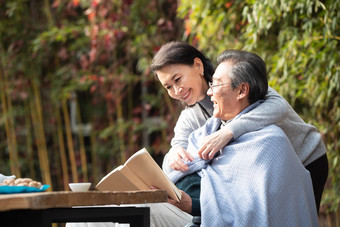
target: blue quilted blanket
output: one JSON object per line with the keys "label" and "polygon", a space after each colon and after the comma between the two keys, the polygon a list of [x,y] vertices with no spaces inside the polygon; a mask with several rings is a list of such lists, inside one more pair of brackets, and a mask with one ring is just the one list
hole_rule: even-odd
{"label": "blue quilted blanket", "polygon": [[[310,174],[301,163],[284,133],[279,127],[272,125],[257,131],[246,133],[230,143],[211,161],[202,160],[198,158],[197,151],[203,138],[219,129],[221,123],[220,119],[210,118],[204,126],[191,134],[189,138],[189,144],[187,149],[196,159],[189,163],[189,171],[183,173],[179,171],[171,171],[168,176],[174,183],[181,178],[193,172],[198,172],[201,176],[201,204],[202,226],[262,226],[318,226],[318,220]],[[253,106],[245,111],[255,107]]]}

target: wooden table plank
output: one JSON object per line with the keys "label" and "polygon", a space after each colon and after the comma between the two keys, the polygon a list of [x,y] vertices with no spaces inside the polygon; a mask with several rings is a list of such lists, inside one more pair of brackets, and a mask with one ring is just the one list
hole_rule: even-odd
{"label": "wooden table plank", "polygon": [[121,192],[103,191],[75,192],[66,191],[54,192],[25,193],[15,194],[4,194],[0,195],[0,211],[5,211],[19,209],[42,209],[62,207],[83,206],[88,206],[107,205],[114,204],[118,205],[123,204],[133,204],[150,203],[167,202],[167,192],[164,190],[153,190],[151,191],[139,191]]}

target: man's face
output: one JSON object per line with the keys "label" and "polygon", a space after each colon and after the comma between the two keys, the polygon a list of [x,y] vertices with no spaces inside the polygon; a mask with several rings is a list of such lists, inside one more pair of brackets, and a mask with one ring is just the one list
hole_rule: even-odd
{"label": "man's face", "polygon": [[[232,90],[231,85],[231,80],[228,75],[231,73],[232,65],[228,62],[223,62],[218,65],[213,76],[212,89],[209,89],[207,93],[211,97],[211,101],[214,103],[214,107],[213,116],[220,119],[225,120],[231,120],[240,112],[239,109],[238,97],[239,89],[238,87]],[[214,86],[219,85],[221,86]]]}

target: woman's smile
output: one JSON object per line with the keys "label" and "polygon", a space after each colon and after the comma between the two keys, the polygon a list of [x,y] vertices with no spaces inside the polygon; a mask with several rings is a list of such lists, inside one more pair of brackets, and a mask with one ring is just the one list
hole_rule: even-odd
{"label": "woman's smile", "polygon": [[186,93],[181,96],[181,98],[185,101],[189,98],[191,93],[191,89],[189,89]]}

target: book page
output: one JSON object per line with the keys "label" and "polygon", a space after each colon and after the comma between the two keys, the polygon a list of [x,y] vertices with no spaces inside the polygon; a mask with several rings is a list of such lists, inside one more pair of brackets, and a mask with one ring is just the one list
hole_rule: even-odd
{"label": "book page", "polygon": [[125,175],[121,173],[121,170],[123,166],[119,166],[103,178],[96,186],[96,188],[102,191],[134,191],[139,190],[137,186],[130,181]]}
{"label": "book page", "polygon": [[121,165],[116,168],[112,170],[112,171],[102,178],[98,184],[100,184],[107,179],[110,175],[115,173],[117,171],[121,170],[123,167],[123,165]]}
{"label": "book page", "polygon": [[123,166],[125,167],[121,169],[121,173],[125,175],[139,190],[150,190],[150,188],[144,181],[137,176],[135,174],[128,166]]}
{"label": "book page", "polygon": [[129,169],[133,171],[148,187],[154,186],[160,189],[166,190],[170,198],[171,198],[177,201],[180,201],[181,194],[177,188],[165,174],[163,171],[153,159],[146,149],[142,149],[129,158],[125,165],[129,167]]}

